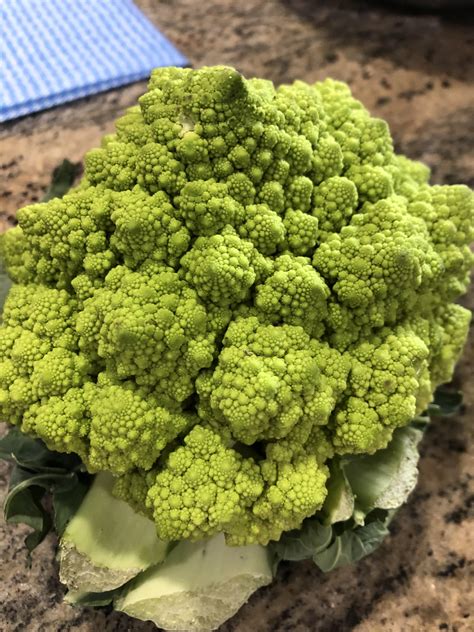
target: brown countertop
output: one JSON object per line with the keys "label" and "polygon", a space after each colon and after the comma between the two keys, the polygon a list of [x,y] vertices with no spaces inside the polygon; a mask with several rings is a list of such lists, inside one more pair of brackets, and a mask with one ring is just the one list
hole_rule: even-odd
{"label": "brown countertop", "polygon": [[[263,76],[280,83],[298,78],[311,81],[330,76],[350,82],[353,91],[375,114],[388,119],[398,149],[431,165],[435,182],[474,184],[474,37],[470,15],[406,13],[375,2],[316,0],[243,1],[137,0],[139,5],[196,66],[221,63],[234,66],[247,75]],[[473,629],[474,608],[468,592],[473,580],[474,518],[474,384],[473,335],[456,374],[465,392],[465,411],[458,418],[436,421],[429,429],[423,443],[419,485],[412,498],[393,523],[392,534],[377,552],[355,566],[323,575],[310,563],[282,565],[274,584],[256,594],[234,619],[222,627],[222,632],[349,632],[412,632],[441,630],[462,632]],[[114,119],[144,91],[144,83],[139,83],[2,125],[0,132],[0,223],[10,223],[18,207],[38,199],[47,184],[52,168],[65,157],[76,162],[112,128]],[[31,569],[22,542],[27,529],[0,523],[0,558],[3,564],[0,591],[0,629],[10,632],[98,632],[151,632],[156,629],[152,624],[136,622],[123,615],[76,609],[61,603],[62,592],[54,559],[55,538],[50,537],[34,552]],[[0,482],[4,496],[8,473],[0,467]]]}

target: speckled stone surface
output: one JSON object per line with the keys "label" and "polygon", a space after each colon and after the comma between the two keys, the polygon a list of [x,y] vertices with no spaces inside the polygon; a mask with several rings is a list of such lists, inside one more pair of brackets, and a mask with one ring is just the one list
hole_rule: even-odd
{"label": "speckled stone surface", "polygon": [[[264,76],[280,83],[299,78],[310,81],[330,76],[350,82],[354,92],[374,113],[389,121],[398,149],[431,165],[435,182],[474,184],[474,36],[472,16],[465,14],[438,16],[384,8],[383,3],[321,0],[268,1],[196,0],[141,0],[137,3],[188,56],[194,66],[221,63],[235,66],[245,74]],[[457,418],[433,422],[423,442],[419,484],[410,501],[394,521],[391,535],[376,553],[353,568],[340,569],[325,576],[310,563],[282,565],[273,586],[261,590],[220,632],[409,632],[432,631],[465,632],[474,628],[473,582],[474,520],[474,342],[472,334],[455,378],[465,391],[465,410]],[[143,82],[3,125],[0,132],[0,224],[11,223],[18,207],[38,199],[47,185],[52,168],[65,157],[76,162],[110,130],[114,119],[145,90]],[[35,551],[30,569],[22,541],[27,529],[0,524],[0,630],[8,632],[153,632],[153,624],[136,622],[126,616],[70,607],[61,603],[63,591],[57,579],[57,567],[54,560],[55,540],[51,536]],[[0,485],[4,496],[8,473],[4,465],[0,470]],[[474,306],[473,294],[463,302]]]}

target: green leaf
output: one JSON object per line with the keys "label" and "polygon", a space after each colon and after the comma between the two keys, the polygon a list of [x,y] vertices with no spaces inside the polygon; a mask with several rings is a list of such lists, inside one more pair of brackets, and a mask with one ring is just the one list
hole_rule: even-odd
{"label": "green leaf", "polygon": [[63,533],[68,523],[75,514],[82,502],[90,486],[90,481],[77,477],[72,486],[68,489],[63,489],[55,488],[52,493],[53,499],[54,521],[54,526],[55,530],[60,537]]}
{"label": "green leaf", "polygon": [[433,402],[428,407],[427,413],[431,416],[451,416],[457,414],[460,410],[462,405],[463,397],[462,393],[459,391],[454,391],[447,385],[443,385],[438,387],[435,393]]}
{"label": "green leaf", "polygon": [[384,511],[384,518],[380,517],[363,526],[354,527],[354,523],[350,520],[340,526],[340,532],[338,533],[335,526],[323,525],[316,519],[307,520],[299,531],[284,533],[279,542],[273,544],[273,548],[280,560],[297,561],[304,559],[312,559],[323,572],[327,572],[335,568],[356,562],[375,550],[389,532],[387,526],[392,514]]}
{"label": "green leaf", "polygon": [[423,413],[414,418],[410,425],[412,427],[423,432],[425,431],[427,427],[431,420],[428,414],[427,413]]}
{"label": "green leaf", "polygon": [[5,502],[5,509],[6,511],[11,501],[29,487],[37,487],[48,490],[54,487],[59,490],[66,491],[70,490],[75,483],[76,474],[73,472],[66,474],[57,475],[46,473],[33,473],[16,466],[13,471],[10,480],[10,487]]}
{"label": "green leaf", "polygon": [[17,463],[21,461],[36,463],[41,461],[44,456],[44,447],[37,441],[21,433],[19,429],[15,427],[10,429],[7,434],[0,438],[0,458],[6,460]]}
{"label": "green leaf", "polygon": [[329,525],[335,523],[347,520],[352,517],[354,510],[354,495],[343,470],[339,459],[334,459],[330,464],[330,475],[327,484],[327,489],[328,493],[323,507],[321,512],[324,517],[324,523]]}
{"label": "green leaf", "polygon": [[383,509],[392,509],[400,507],[407,499],[416,484],[418,476],[417,466],[419,459],[418,444],[423,435],[422,431],[409,426],[396,430],[388,446],[372,455],[361,455],[341,460],[341,466],[355,498],[355,521],[363,524],[364,517],[376,508]]}
{"label": "green leaf", "polygon": [[[11,489],[6,499],[4,507],[4,514],[6,522],[17,524],[23,523],[32,528],[33,530],[25,539],[25,543],[30,553],[44,538],[48,532],[51,526],[51,520],[41,501],[46,491],[40,487],[22,486],[20,483]],[[20,480],[24,473],[16,473],[16,478]]]}
{"label": "green leaf", "polygon": [[[24,435],[16,428],[11,428],[7,434],[0,439],[0,457],[15,464],[11,473],[8,493],[4,507],[5,518],[7,522],[24,523],[32,528],[33,532],[27,536],[25,542],[29,551],[33,550],[44,538],[53,525],[60,535],[64,530],[65,526],[80,504],[90,484],[91,477],[81,471],[82,467],[80,459],[76,456],[50,451],[42,441]],[[52,504],[53,516],[46,510],[41,501],[46,494],[52,494]]]}
{"label": "green leaf", "polygon": [[76,455],[59,453],[49,450],[43,442],[23,434],[18,428],[12,427],[9,432],[0,439],[0,458],[11,462],[21,466],[22,468],[37,472],[42,472],[54,474],[67,473],[81,469],[81,461]]}
{"label": "green leaf", "polygon": [[83,593],[72,591],[68,591],[64,597],[64,601],[72,605],[95,607],[101,607],[106,606],[112,603],[116,595],[120,589],[117,589],[101,593],[95,592],[89,592]]}
{"label": "green leaf", "polygon": [[313,559],[317,566],[324,572],[328,572],[336,568],[356,562],[373,552],[382,542],[384,538],[388,535],[389,531],[386,525],[383,521],[377,520],[370,523],[352,530],[348,529],[336,537],[329,547],[321,551],[314,552]]}
{"label": "green leaf", "polygon": [[72,186],[76,177],[80,174],[81,168],[81,163],[71,163],[68,159],[64,159],[53,171],[50,185],[42,199],[43,202],[46,202],[53,198],[60,198],[64,196]]}
{"label": "green leaf", "polygon": [[260,545],[226,546],[223,533],[212,537],[195,542],[181,541],[172,549],[161,564],[152,566],[134,578],[114,601],[114,608],[144,621],[153,621],[158,628],[166,630],[215,630],[236,613],[255,591],[273,580],[273,565],[267,548]]}
{"label": "green leaf", "polygon": [[329,545],[333,536],[333,528],[329,525],[324,525],[316,520],[308,520],[303,523],[302,529],[287,532],[282,534],[280,540],[272,545],[277,556],[282,560],[293,561],[297,561],[314,557],[314,555],[326,549]]}
{"label": "green leaf", "polygon": [[41,529],[43,525],[43,518],[45,511],[41,504],[41,500],[45,491],[37,488],[33,489],[26,488],[17,493],[12,494],[8,497],[4,507],[5,519],[9,522],[26,524],[37,530]]}

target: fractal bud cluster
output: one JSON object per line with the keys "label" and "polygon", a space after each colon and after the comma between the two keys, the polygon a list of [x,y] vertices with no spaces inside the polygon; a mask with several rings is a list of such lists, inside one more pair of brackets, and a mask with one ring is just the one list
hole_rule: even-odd
{"label": "fractal bud cluster", "polygon": [[198,540],[223,533],[228,545],[268,544],[316,513],[325,502],[330,461],[337,455],[371,454],[387,446],[394,432],[427,408],[437,385],[450,380],[468,330],[470,313],[454,302],[466,289],[473,258],[468,246],[473,237],[474,194],[465,186],[430,186],[427,167],[395,153],[387,123],[370,115],[345,84],[328,79],[314,84],[300,82],[276,87],[268,80],[246,79],[229,67],[213,67],[196,70],[171,68],[154,70],[146,94],[116,122],[116,131],[86,155],[84,178],[66,197],[28,206],[18,211],[18,224],[2,238],[2,255],[13,284],[6,302],[0,334],[0,415],[26,434],[39,438],[53,451],[78,454],[88,471],[113,474],[115,495],[152,520],[160,540]]}

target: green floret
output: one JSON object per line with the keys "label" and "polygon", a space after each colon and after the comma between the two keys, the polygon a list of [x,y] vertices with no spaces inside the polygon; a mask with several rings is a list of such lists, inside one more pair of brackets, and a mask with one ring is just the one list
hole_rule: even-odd
{"label": "green floret", "polygon": [[122,142],[131,142],[140,146],[147,144],[153,140],[164,143],[166,142],[166,134],[160,135],[157,129],[148,127],[145,122],[144,118],[138,106],[129,107],[124,115],[116,120],[115,124],[117,141]]}
{"label": "green floret", "polygon": [[407,210],[414,216],[422,219],[426,225],[431,243],[441,259],[444,270],[444,274],[440,277],[438,287],[445,301],[449,301],[465,292],[468,286],[470,277],[470,271],[474,262],[474,255],[468,246],[474,238],[474,192],[464,185],[442,186],[432,186],[425,185],[420,187],[417,193],[412,199]]}
{"label": "green floret", "polygon": [[313,183],[307,176],[296,176],[289,181],[286,193],[286,204],[288,208],[294,209],[298,209],[301,211],[309,211],[311,204],[311,200],[313,188]]}
{"label": "green floret", "polygon": [[[20,226],[17,226],[0,235],[0,252],[2,259],[8,267],[8,272],[9,276],[14,282],[24,284],[31,282],[34,278],[34,270],[36,263],[31,257],[29,253],[29,245],[24,232]],[[33,266],[33,270],[29,269]]]}
{"label": "green floret", "polygon": [[[50,345],[46,342],[23,334],[13,346],[11,358],[0,363],[0,407],[4,414],[8,415],[12,414],[16,418],[11,422],[18,423],[17,415],[25,413],[29,407],[39,401],[47,401],[48,398],[63,394],[71,388],[81,386],[90,379],[89,374],[92,368],[88,358],[59,347],[49,351]],[[26,359],[24,349],[19,348],[18,341],[22,347],[28,339],[35,346],[30,350]]]}
{"label": "green floret", "polygon": [[0,410],[16,424],[30,405],[43,398],[61,394],[73,386],[79,386],[89,379],[88,375],[94,371],[89,357],[77,355],[78,337],[74,330],[77,303],[66,291],[47,288],[36,284],[13,286],[5,303],[0,334],[2,341],[2,360],[0,364]]}
{"label": "green floret", "polygon": [[119,142],[113,139],[104,146],[97,149],[93,149],[86,154],[85,161],[86,176],[91,185],[102,184],[108,188],[118,191],[130,190],[136,184],[138,174],[137,163],[138,153],[134,144],[125,142]]}
{"label": "green floret", "polygon": [[350,395],[337,410],[333,421],[334,425],[333,443],[338,452],[361,453],[371,453],[386,446],[395,428],[406,425],[417,413],[417,395],[421,385],[419,380],[427,366],[429,351],[423,341],[409,328],[397,327],[394,332],[385,329],[378,335],[356,345],[349,352],[351,360],[351,369],[348,382]]}
{"label": "green floret", "polygon": [[377,166],[383,166],[389,164],[393,158],[393,144],[388,125],[384,120],[367,116],[361,128],[360,146],[359,153],[361,164],[369,164]]}
{"label": "green floret", "polygon": [[243,518],[245,511],[262,492],[262,480],[257,466],[251,459],[245,459],[233,450],[224,447],[219,436],[211,431],[197,426],[184,438],[184,445],[170,454],[163,468],[157,475],[153,485],[149,489],[146,502],[152,510],[159,537],[166,540],[199,539],[230,528],[233,523],[239,523]]}
{"label": "green floret", "polygon": [[[278,327],[261,325],[256,317],[236,321],[230,325],[224,338],[224,348],[219,357],[219,361],[210,381],[206,379],[201,390],[201,377],[197,382],[197,389],[206,406],[210,407],[222,426],[229,428],[232,435],[238,440],[249,445],[257,440],[286,437],[303,417],[307,416],[321,424],[320,395],[320,376],[317,354],[310,346],[310,338],[301,327],[283,325]],[[327,420],[331,410],[325,410]],[[210,398],[206,404],[206,395]]]}
{"label": "green floret", "polygon": [[403,196],[410,200],[416,195],[420,186],[428,183],[430,175],[430,171],[429,167],[418,161],[413,161],[402,155],[394,155],[392,159],[392,164],[385,167],[391,174],[393,181],[395,193]]}
{"label": "green floret", "polygon": [[249,294],[249,290],[252,286],[262,275],[262,271],[269,272],[270,266],[254,247],[250,243],[239,238],[234,230],[224,230],[222,234],[209,237],[199,237],[194,244],[192,249],[182,258],[181,263],[184,279],[195,288],[201,299],[223,306],[243,301]]}
{"label": "green floret", "polygon": [[431,354],[429,372],[431,382],[432,390],[436,387],[451,380],[454,371],[455,365],[459,357],[468,334],[472,316],[470,311],[459,305],[453,304],[449,304],[435,310],[434,315],[433,328],[437,329],[439,339],[436,341],[430,340],[432,348],[436,351]]}
{"label": "green floret", "polygon": [[20,326],[25,329],[33,332],[39,336],[53,340],[59,346],[67,348],[74,348],[69,346],[74,344],[75,337],[73,330],[76,313],[77,304],[73,297],[63,290],[52,289],[41,285],[32,284],[30,285],[14,285],[11,289],[5,304],[3,314],[3,324],[7,326]]}
{"label": "green floret", "polygon": [[243,221],[237,227],[238,232],[241,237],[250,241],[258,251],[265,255],[271,254],[275,252],[279,245],[283,243],[285,235],[285,230],[284,225],[280,217],[265,204],[258,204],[245,207],[245,212],[242,216]]}
{"label": "green floret", "polygon": [[157,191],[164,191],[170,195],[177,194],[187,182],[186,177],[182,163],[174,157],[173,153],[158,143],[150,143],[139,149],[136,159],[137,181],[140,186],[151,194]]}
{"label": "green floret", "polygon": [[313,250],[318,240],[319,231],[318,230],[318,222],[317,218],[298,210],[290,209],[286,211],[283,221],[285,232],[287,248],[297,255],[305,255]]}
{"label": "green floret", "polygon": [[22,283],[36,282],[51,285],[66,289],[71,279],[82,271],[92,276],[103,277],[116,261],[115,255],[108,246],[107,233],[110,229],[109,193],[98,192],[93,188],[88,187],[59,199],[55,198],[46,203],[36,204],[21,209],[18,213],[19,226],[4,237],[4,253],[6,265],[17,282]]}
{"label": "green floret", "polygon": [[184,165],[194,165],[209,162],[208,142],[193,131],[187,131],[183,133],[176,146],[176,151]]}
{"label": "green floret", "polygon": [[[312,515],[322,506],[327,493],[325,485],[328,475],[327,468],[319,466],[317,458],[313,455],[308,454],[295,457],[292,461],[278,463],[270,461],[262,464],[262,469],[266,483],[265,492],[253,506],[253,515],[244,531],[230,534],[227,540],[230,544],[237,545],[254,542],[267,543],[271,540],[278,540],[282,532],[290,530],[300,525],[305,518]],[[249,534],[254,537],[250,540]]]}
{"label": "green floret", "polygon": [[290,169],[290,165],[288,161],[280,158],[276,158],[272,160],[270,165],[265,172],[264,182],[275,182],[283,186],[284,186],[289,176]]}
{"label": "green floret", "polygon": [[30,382],[27,377],[21,374],[10,359],[6,358],[0,362],[0,411],[3,417],[8,419],[11,424],[20,424],[24,413],[28,406],[32,404],[36,399],[31,386]]}
{"label": "green floret", "polygon": [[[312,165],[313,150],[309,141],[304,137],[300,135],[290,135],[288,150],[285,155],[290,165],[290,175],[304,174],[308,172]],[[307,181],[305,179],[303,190],[298,186],[296,193],[301,192],[307,198],[309,203],[308,189],[309,189]]]}
{"label": "green floret", "polygon": [[[14,327],[10,331],[6,328],[0,329],[2,338],[5,337],[5,342],[10,346],[9,342],[12,342],[10,353],[11,360],[16,369],[21,375],[30,376],[35,366],[36,362],[45,357],[51,350],[51,343],[49,339],[41,337],[29,330],[23,330],[19,327]],[[4,353],[8,352],[4,346]]]}
{"label": "green floret", "polygon": [[343,226],[347,225],[351,217],[356,211],[358,203],[358,195],[356,186],[352,181],[345,177],[334,176],[322,182],[315,189],[313,195],[313,200],[312,213],[318,220],[320,230],[326,233],[340,232]]}
{"label": "green floret", "polygon": [[50,396],[59,395],[65,392],[70,388],[80,386],[85,380],[90,368],[90,363],[87,357],[79,355],[65,349],[59,348],[55,348],[35,363],[31,376],[32,388],[39,398]]}
{"label": "green floret", "polygon": [[[417,300],[417,291],[438,276],[441,268],[439,258],[429,244],[427,231],[424,224],[408,214],[403,198],[393,197],[363,207],[362,212],[353,216],[349,225],[342,228],[340,234],[333,233],[316,251],[313,260],[314,266],[330,284],[341,305],[351,310],[352,317],[360,314],[362,321],[378,326],[394,322],[400,314],[412,309]],[[376,308],[372,314],[366,310],[372,305]]]}
{"label": "green floret", "polygon": [[301,81],[296,81],[291,85],[282,85],[277,88],[275,100],[278,106],[279,111],[283,114],[284,118],[283,124],[286,131],[293,131],[303,135],[311,141],[316,142],[319,134],[319,123],[321,108],[322,106],[315,89]]}
{"label": "green floret", "polygon": [[180,216],[189,230],[198,235],[213,235],[228,224],[233,224],[241,211],[241,207],[233,198],[228,195],[227,186],[213,181],[196,180],[182,188],[175,200],[178,207]]}
{"label": "green floret", "polygon": [[356,187],[358,192],[358,196],[362,203],[364,201],[375,202],[387,198],[393,193],[393,184],[391,175],[387,170],[379,166],[373,166],[368,164],[353,166],[344,174],[352,180]]}
{"label": "green floret", "polygon": [[372,118],[362,104],[353,97],[347,85],[327,78],[322,82],[318,82],[315,86],[321,98],[325,115],[324,120],[327,130],[332,134],[342,150],[344,169],[348,169],[356,165],[365,164],[376,166],[388,164],[392,161],[393,153],[393,144],[386,122],[380,119]]}
{"label": "green floret", "polygon": [[113,209],[111,213],[111,219],[115,226],[114,235],[110,238],[111,246],[123,255],[125,264],[131,268],[135,268],[148,258],[164,262],[173,267],[177,266],[181,257],[188,249],[191,237],[188,231],[177,217],[176,212],[169,202],[167,196],[161,191],[150,197],[139,189],[129,192],[117,193],[113,198]]}
{"label": "green floret", "polygon": [[113,490],[113,494],[116,498],[127,502],[134,510],[137,513],[147,517],[152,520],[153,518],[153,513],[151,509],[146,506],[146,499],[149,488],[153,485],[156,474],[156,470],[153,468],[147,471],[140,469],[128,471],[124,474],[116,476],[114,480]]}
{"label": "green floret", "polygon": [[134,388],[132,384],[122,383],[101,388],[94,393],[90,404],[91,422],[89,438],[90,442],[90,449],[86,462],[92,471],[108,470],[115,474],[122,474],[137,467],[147,470],[151,468],[164,448],[194,422],[191,416],[171,411],[160,405],[160,401],[147,393]]}
{"label": "green floret", "polygon": [[310,335],[316,336],[322,332],[322,323],[326,313],[326,300],[329,295],[329,290],[322,278],[311,265],[309,259],[302,257],[295,257],[287,253],[275,259],[273,274],[266,279],[264,283],[258,285],[255,298],[255,306],[264,319],[273,324],[283,323],[302,326]]}
{"label": "green floret", "polygon": [[80,347],[87,353],[97,353],[98,358],[104,361],[107,368],[120,379],[135,378],[137,385],[146,385],[181,402],[193,393],[193,379],[201,369],[211,364],[214,351],[214,333],[208,326],[205,307],[201,305],[195,292],[171,269],[159,264],[147,264],[134,273],[125,267],[116,267],[107,277],[105,286],[95,292],[92,298],[87,301],[77,320],[77,330],[80,335]]}
{"label": "green floret", "polygon": [[316,150],[313,154],[310,174],[315,184],[318,184],[331,177],[341,174],[343,170],[343,156],[341,147],[334,137],[327,133],[323,133],[320,138]]}
{"label": "green floret", "polygon": [[[236,173],[229,176],[226,180],[227,190],[229,195],[240,204],[245,205],[253,204],[256,194],[256,190],[250,179],[244,173]],[[229,216],[229,221],[234,221],[235,216],[241,215],[241,210],[235,210],[237,211]],[[263,198],[263,193],[264,187],[261,188],[261,195]],[[281,185],[279,193],[283,196]],[[262,202],[266,202],[266,200],[262,198]],[[272,210],[278,210],[272,208]],[[283,201],[281,203],[283,206]]]}
{"label": "green floret", "polygon": [[70,389],[61,396],[57,395],[36,403],[29,407],[24,416],[22,426],[22,431],[41,438],[50,449],[55,451],[69,453],[73,452],[77,454],[87,463],[90,427],[90,416],[88,404],[89,399],[88,395],[93,396],[93,385],[89,384],[84,388],[75,387]]}
{"label": "green floret", "polygon": [[[259,201],[266,204],[273,211],[280,214],[283,210],[285,205],[285,199],[283,187],[279,182],[273,181],[267,181],[262,186],[259,193]],[[250,203],[254,200],[251,200],[247,203]]]}

